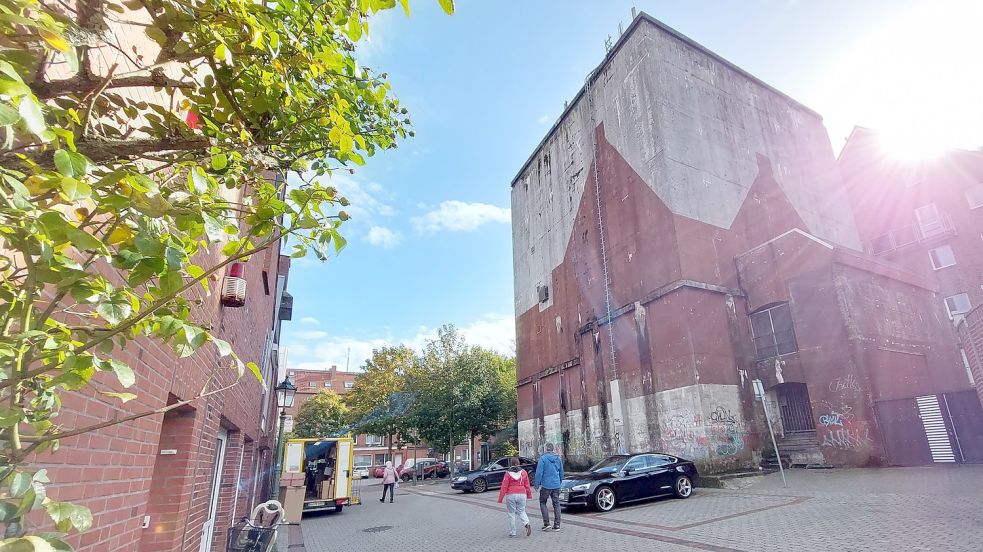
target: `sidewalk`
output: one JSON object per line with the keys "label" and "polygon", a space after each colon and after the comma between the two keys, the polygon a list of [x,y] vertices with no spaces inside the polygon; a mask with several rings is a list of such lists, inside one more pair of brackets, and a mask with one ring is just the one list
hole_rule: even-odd
{"label": "sidewalk", "polygon": [[394,547],[435,551],[529,551],[581,549],[737,552],[838,551],[978,551],[983,540],[983,466],[965,466],[957,468],[910,468],[835,470],[789,470],[789,489],[784,489],[778,473],[758,478],[741,490],[700,489],[688,500],[661,499],[618,508],[609,513],[565,512],[560,533],[540,533],[539,502],[530,500],[526,508],[535,531],[531,537],[507,538],[504,507],[497,503],[497,490],[478,495],[454,492],[445,481],[415,486],[402,483],[394,504],[378,503],[382,485],[362,486],[363,505],[347,507],[343,513],[310,516],[303,521],[305,552],[348,551],[376,551]]}

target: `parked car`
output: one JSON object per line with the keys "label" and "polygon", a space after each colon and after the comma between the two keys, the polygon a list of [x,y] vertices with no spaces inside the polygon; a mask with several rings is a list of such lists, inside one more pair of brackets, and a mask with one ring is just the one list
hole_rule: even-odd
{"label": "parked car", "polygon": [[691,461],[660,453],[651,452],[638,454],[610,456],[583,473],[567,474],[561,484],[560,497],[560,506],[589,506],[601,511],[609,511],[617,505],[656,497],[672,495],[684,499],[691,495],[699,477],[696,467]]}
{"label": "parked car", "polygon": [[353,472],[353,476],[357,478],[363,479],[369,477],[369,466],[355,466]]}
{"label": "parked car", "polygon": [[402,481],[409,481],[416,477],[421,479],[436,478],[442,478],[446,477],[451,473],[444,462],[433,460],[425,460],[416,463],[413,467],[405,469],[401,474]]}
{"label": "parked car", "polygon": [[[436,461],[432,458],[422,458],[416,459],[412,458],[408,458],[398,465],[393,464],[396,467],[397,473],[405,482],[411,479],[412,475],[408,475],[404,476],[404,473],[411,472],[415,462]],[[378,478],[382,478],[384,474],[384,466],[377,466],[372,471],[374,477]]]}
{"label": "parked car", "polygon": [[[481,493],[487,490],[499,487],[513,457],[505,457],[483,465],[476,470],[465,473],[454,478],[451,488],[467,492]],[[535,473],[536,461],[526,457],[518,457],[520,461],[520,467],[526,470],[529,474],[530,480],[534,479]]]}

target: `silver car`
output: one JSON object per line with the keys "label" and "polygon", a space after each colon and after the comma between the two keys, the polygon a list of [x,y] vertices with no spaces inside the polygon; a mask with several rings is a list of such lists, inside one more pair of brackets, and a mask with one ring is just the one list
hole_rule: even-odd
{"label": "silver car", "polygon": [[369,466],[355,466],[353,472],[353,477],[361,479],[369,477]]}

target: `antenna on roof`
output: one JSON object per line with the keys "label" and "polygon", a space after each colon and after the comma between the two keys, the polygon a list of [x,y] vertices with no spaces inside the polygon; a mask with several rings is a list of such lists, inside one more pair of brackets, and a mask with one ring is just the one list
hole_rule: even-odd
{"label": "antenna on roof", "polygon": [[633,6],[631,9],[631,13],[632,19],[633,21],[637,16],[637,12],[636,7]]}
{"label": "antenna on roof", "polygon": [[618,27],[618,31],[619,37],[623,34],[623,26],[622,22],[619,21]]}
{"label": "antenna on roof", "polygon": [[606,53],[610,51],[613,45],[612,40],[610,35],[608,35],[608,36],[605,40],[605,47]]}

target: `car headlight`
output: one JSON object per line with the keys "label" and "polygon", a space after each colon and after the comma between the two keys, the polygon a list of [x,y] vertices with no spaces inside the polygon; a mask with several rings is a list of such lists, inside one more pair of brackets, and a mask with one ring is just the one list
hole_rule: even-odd
{"label": "car headlight", "polygon": [[583,484],[579,484],[572,487],[571,486],[571,491],[585,491],[589,489],[590,485],[590,483],[585,483]]}
{"label": "car headlight", "polygon": [[455,482],[463,482],[467,480],[467,477],[463,476],[462,476],[455,478]]}

